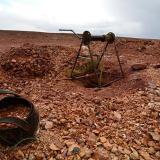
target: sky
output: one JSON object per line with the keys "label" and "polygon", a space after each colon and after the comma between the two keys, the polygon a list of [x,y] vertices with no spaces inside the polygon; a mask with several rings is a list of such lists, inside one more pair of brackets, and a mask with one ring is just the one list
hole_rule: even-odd
{"label": "sky", "polygon": [[145,38],[160,38],[160,23],[159,19],[160,13],[160,0],[0,0],[0,30],[15,30],[30,31],[53,32],[58,32],[58,28],[72,29],[79,33],[83,32],[84,30],[88,30],[94,34],[102,34],[107,33],[111,31],[120,36],[130,37]]}

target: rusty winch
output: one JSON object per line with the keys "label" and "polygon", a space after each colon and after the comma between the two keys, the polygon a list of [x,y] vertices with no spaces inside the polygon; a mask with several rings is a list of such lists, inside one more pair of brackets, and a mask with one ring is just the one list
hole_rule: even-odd
{"label": "rusty winch", "polygon": [[[77,79],[87,76],[85,75],[81,76],[77,76],[73,75],[73,73],[77,64],[78,58],[84,55],[80,55],[82,48],[83,45],[87,47],[89,52],[89,56],[93,69],[93,71],[97,78],[97,82],[98,81],[101,83],[98,83],[97,87],[102,87],[107,86],[112,83],[124,77],[124,74],[120,60],[119,54],[116,46],[115,41],[116,38],[114,33],[110,32],[108,34],[102,35],[90,35],[92,34],[88,31],[84,31],[82,35],[81,36],[77,34],[72,30],[61,29],[58,31],[68,31],[73,32],[75,36],[81,40],[80,46],[78,52],[77,52],[75,60],[72,68],[71,75],[71,79]],[[116,79],[115,79],[112,81],[102,85],[102,83],[100,82],[101,76],[99,69],[100,62],[101,62],[107,50],[107,48],[109,44],[113,44],[117,59],[120,70],[121,75]],[[105,42],[105,46],[104,46],[103,50],[97,60],[96,65],[94,62],[94,56],[91,50],[90,44],[92,41],[96,41]],[[88,77],[88,74],[87,75]]]}

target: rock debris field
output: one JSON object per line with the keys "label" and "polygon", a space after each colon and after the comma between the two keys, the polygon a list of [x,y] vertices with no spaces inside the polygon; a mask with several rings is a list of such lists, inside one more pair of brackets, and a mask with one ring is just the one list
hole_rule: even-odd
{"label": "rock debris field", "polygon": [[[7,160],[160,160],[160,40],[148,40],[128,38],[121,38],[116,42],[120,56],[120,58],[125,75],[125,77],[109,86],[98,90],[95,88],[89,88],[85,87],[84,82],[69,80],[66,79],[74,61],[76,51],[78,50],[79,44],[78,40],[69,34],[53,34],[24,32],[0,31],[0,88],[14,91],[32,101],[40,113],[40,126],[36,141],[12,148],[0,145],[0,159]],[[108,53],[104,59],[104,65],[113,64],[114,70],[118,70],[112,45],[108,48]],[[92,43],[92,48],[97,54],[104,44],[98,43]]]}

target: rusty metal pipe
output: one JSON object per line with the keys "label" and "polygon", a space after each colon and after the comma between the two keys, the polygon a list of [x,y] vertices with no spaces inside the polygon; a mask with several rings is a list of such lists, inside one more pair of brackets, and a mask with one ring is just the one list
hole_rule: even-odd
{"label": "rusty metal pipe", "polygon": [[91,39],[91,41],[98,41],[105,42],[105,35],[100,36],[98,35],[94,36],[92,36]]}

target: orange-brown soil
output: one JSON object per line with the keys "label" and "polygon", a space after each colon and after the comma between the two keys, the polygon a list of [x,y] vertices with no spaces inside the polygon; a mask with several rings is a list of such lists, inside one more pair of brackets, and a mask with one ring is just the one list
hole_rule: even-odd
{"label": "orange-brown soil", "polygon": [[[128,160],[132,159],[149,160],[156,160],[160,159],[160,69],[160,40],[150,40],[127,38],[119,38],[116,42],[125,76],[124,78],[107,87],[101,89],[93,88],[86,88],[83,81],[75,81],[67,80],[67,73],[71,68],[80,42],[72,34],[55,34],[27,32],[0,31],[0,88],[14,91],[21,95],[30,99],[38,109],[40,114],[40,130],[37,136],[37,141],[15,148],[11,148],[0,146],[0,159],[13,160],[13,159],[26,160],[52,160],[56,159],[83,160]],[[109,77],[114,75],[119,71],[113,47],[111,44],[103,60],[106,70],[110,68]],[[101,50],[104,44],[94,42],[90,48],[97,53]],[[147,66],[142,70],[134,71],[131,66],[135,64],[142,64]]]}

